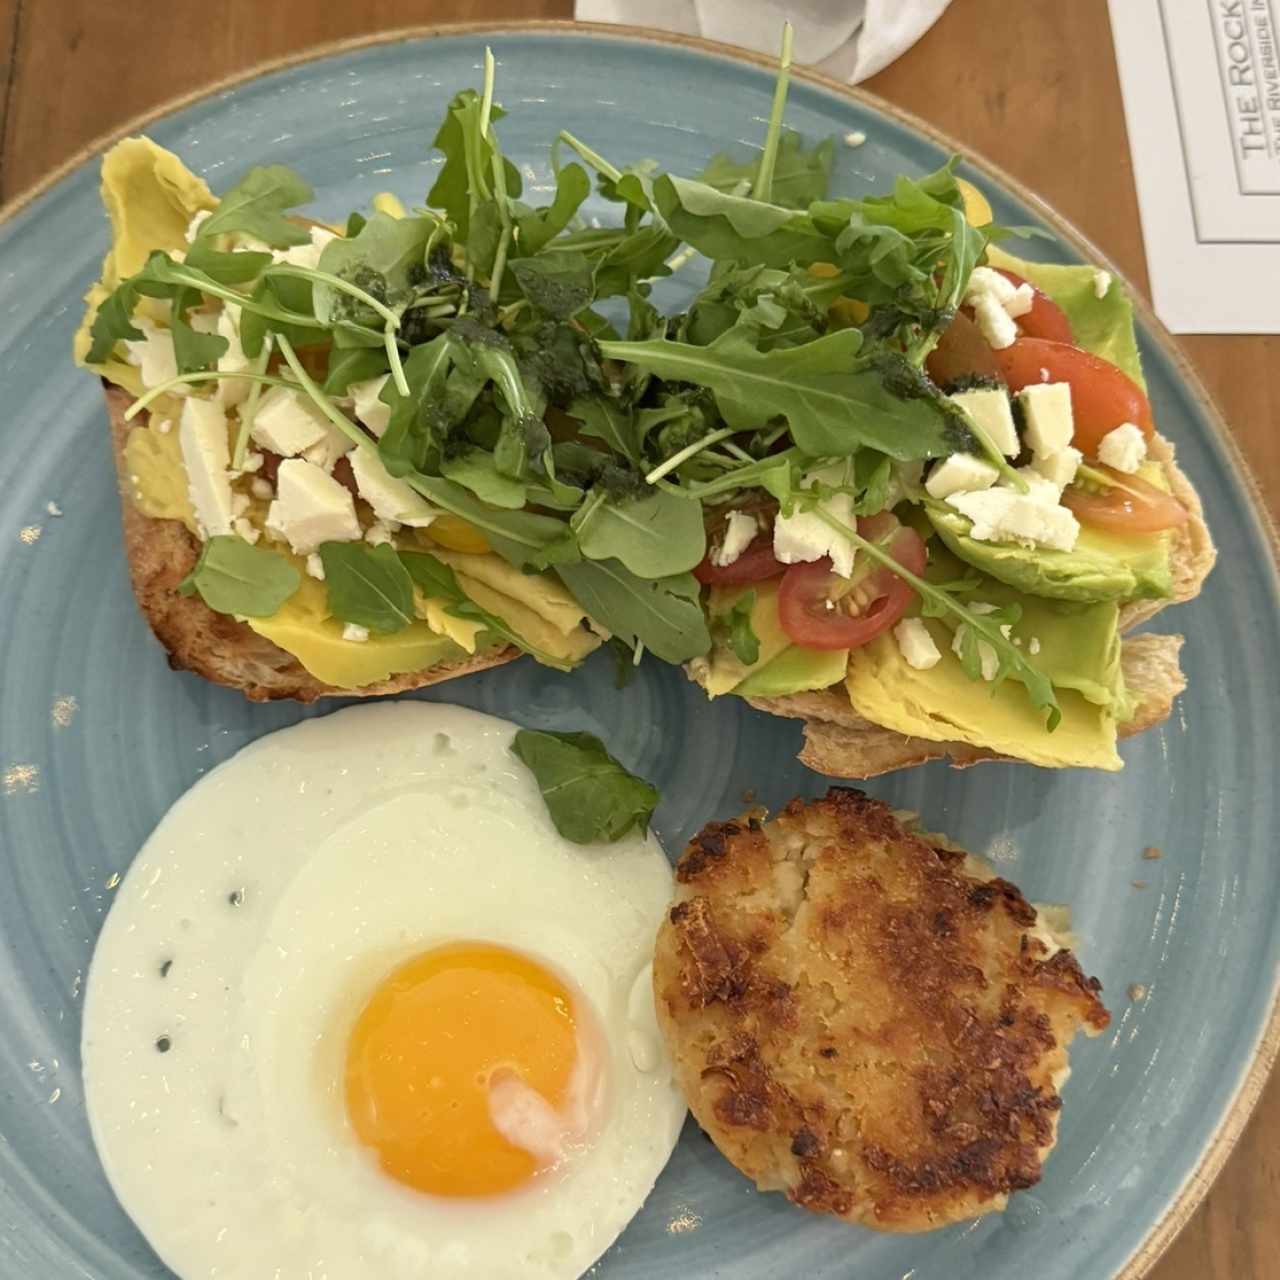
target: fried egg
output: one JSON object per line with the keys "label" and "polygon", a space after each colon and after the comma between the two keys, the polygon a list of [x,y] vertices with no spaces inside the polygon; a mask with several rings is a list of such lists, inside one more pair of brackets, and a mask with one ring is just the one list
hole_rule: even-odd
{"label": "fried egg", "polygon": [[89,969],[82,1049],[88,1117],[105,1171],[121,1203],[159,1256],[183,1280],[420,1280],[453,1277],[578,1277],[602,1254],[641,1206],[675,1144],[686,1110],[653,1014],[651,946],[672,888],[669,864],[653,837],[632,835],[613,845],[575,846],[556,834],[532,779],[509,751],[516,725],[459,708],[408,702],[355,707],[266,736],[212,772],[172,806],[121,884]]}

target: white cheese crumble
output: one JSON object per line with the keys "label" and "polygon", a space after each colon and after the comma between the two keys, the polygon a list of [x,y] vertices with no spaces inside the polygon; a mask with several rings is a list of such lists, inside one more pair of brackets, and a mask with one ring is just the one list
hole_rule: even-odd
{"label": "white cheese crumble", "polygon": [[64,515],[63,509],[55,501],[49,501],[46,505],[46,513],[52,517],[60,517]]}
{"label": "white cheese crumble", "polygon": [[946,502],[972,521],[971,537],[979,541],[1037,546],[1066,551],[1073,549],[1079,534],[1079,524],[1071,512],[1058,504],[1056,487],[1046,482],[1043,490],[1034,487],[1031,493],[1022,494],[1008,488],[998,487],[975,493],[958,493],[947,498]]}
{"label": "white cheese crumble", "polygon": [[[248,372],[252,363],[243,350],[240,338],[241,307],[233,303],[226,303],[217,319],[217,334],[227,340],[228,346],[226,352],[218,358],[217,367],[219,373],[232,375]],[[216,397],[223,405],[232,406],[242,403],[249,394],[251,383],[246,379],[235,375],[218,379]]]}
{"label": "white cheese crumble", "polygon": [[[980,636],[975,635],[982,679],[988,682],[994,681],[998,673],[999,663],[998,657],[992,645]],[[959,628],[953,636],[951,648],[958,658],[962,655],[963,648],[963,630]]]}
{"label": "white cheese crumble", "polygon": [[270,387],[259,400],[253,419],[251,434],[255,443],[285,457],[294,457],[325,440],[332,426],[317,407],[304,393],[281,387]]}
{"label": "white cheese crumble", "polygon": [[1082,460],[1081,450],[1068,446],[1048,456],[1038,456],[1033,459],[1031,466],[1034,471],[1054,485],[1059,495],[1074,479]]}
{"label": "white cheese crumble", "polygon": [[370,633],[368,629],[357,624],[351,623],[345,623],[341,637],[345,640],[360,643],[368,641]]}
{"label": "white cheese crumble", "polygon": [[754,540],[759,530],[755,517],[744,512],[734,511],[728,515],[726,528],[720,545],[712,550],[710,557],[711,563],[718,567],[728,567],[737,561]]}
{"label": "white cheese crumble", "polygon": [[1011,346],[1018,336],[1018,330],[1014,319],[1006,309],[991,294],[981,294],[973,300],[973,305],[976,322],[985,340],[992,349],[1000,350]]}
{"label": "white cheese crumble", "polygon": [[193,244],[199,234],[201,226],[212,214],[213,210],[199,210],[192,217],[184,233],[184,238],[188,244]]}
{"label": "white cheese crumble", "polygon": [[332,471],[337,461],[355,448],[355,443],[350,437],[326,420],[324,434],[321,440],[303,451],[301,456],[328,471]]}
{"label": "white cheese crumble", "polygon": [[310,243],[291,247],[285,250],[276,250],[271,253],[276,263],[282,263],[314,270],[318,268],[321,255],[328,243],[337,238],[334,233],[323,227],[313,226],[309,228]]}
{"label": "white cheese crumble", "polygon": [[390,524],[380,521],[376,521],[364,532],[364,539],[370,546],[375,546],[393,543],[393,530]]}
{"label": "white cheese crumble", "polygon": [[300,459],[287,459],[280,464],[277,476],[277,496],[268,511],[266,525],[286,539],[296,554],[306,555],[316,550],[321,543],[329,541],[355,541],[363,537],[350,492],[317,465]]}
{"label": "white cheese crumble", "polygon": [[1145,438],[1140,428],[1132,423],[1123,423],[1103,436],[1098,446],[1098,458],[1103,464],[1125,473],[1135,473],[1145,459],[1147,450]]}
{"label": "white cheese crumble", "polygon": [[1041,650],[1041,643],[1038,637],[1031,637],[1028,644],[1028,651],[1033,656],[1038,655]]}
{"label": "white cheese crumble", "polygon": [[1113,278],[1110,272],[1099,268],[1093,274],[1093,289],[1096,298],[1100,299],[1105,298],[1110,289]]}
{"label": "white cheese crumble", "polygon": [[305,566],[308,575],[320,581],[325,581],[325,571],[322,558],[317,552],[312,552],[306,557]]}
{"label": "white cheese crumble", "polygon": [[[845,578],[852,576],[855,548],[850,539],[829,526],[820,516],[817,509],[800,510],[789,516],[779,515],[774,524],[774,555],[783,564],[811,562],[830,555],[834,573]],[[816,470],[804,479],[801,486],[808,489],[820,482],[830,486],[844,485],[849,482],[851,462],[841,461]],[[835,520],[852,527],[855,522],[852,494],[840,493],[817,505]]]}
{"label": "white cheese crumble", "polygon": [[[177,377],[176,359],[172,339],[169,331],[158,326],[146,316],[135,317],[134,324],[144,335],[142,339],[124,341],[127,362],[140,369],[142,384],[149,390]],[[187,393],[186,387],[174,388],[173,394],[182,395]]]}
{"label": "white cheese crumble", "polygon": [[373,448],[358,448],[351,456],[350,463],[360,497],[367,502],[379,519],[424,529],[441,513],[418,494],[404,481],[390,475]]}
{"label": "white cheese crumble", "polygon": [[1032,384],[1022,389],[1017,397],[1025,419],[1025,439],[1035,455],[1050,456],[1069,446],[1074,434],[1074,425],[1070,386],[1064,382]]}
{"label": "white cheese crumble", "polygon": [[260,500],[270,501],[274,496],[274,492],[269,482],[260,477],[254,477],[250,483],[250,491],[252,496]]}
{"label": "white cheese crumble", "polygon": [[1004,307],[1009,316],[1016,319],[1029,313],[1034,306],[1035,292],[1031,285],[1024,282],[1015,288],[1012,297],[1005,302]]}
{"label": "white cheese crumble", "polygon": [[180,448],[188,479],[188,490],[199,530],[204,539],[231,534],[234,515],[234,501],[229,477],[230,455],[226,415],[221,406],[209,400],[188,398],[184,404],[179,427]]}
{"label": "white cheese crumble", "polygon": [[959,492],[981,491],[995,484],[1000,473],[991,464],[970,454],[958,453],[946,458],[933,467],[925,484],[925,489],[930,496],[940,500]]}
{"label": "white cheese crumble", "polygon": [[233,527],[235,534],[245,541],[251,544],[256,544],[260,536],[260,531],[247,518],[241,517],[234,520]]}
{"label": "white cheese crumble", "polygon": [[894,635],[901,653],[908,665],[917,670],[929,670],[941,660],[941,653],[923,621],[918,618],[905,618],[894,627]]}
{"label": "white cheese crumble", "polygon": [[1001,453],[1009,457],[1015,457],[1021,450],[1012,414],[1009,398],[1003,389],[993,388],[980,388],[949,395],[949,399],[964,411],[987,436]]}
{"label": "white cheese crumble", "polygon": [[351,383],[348,388],[348,395],[353,399],[355,416],[375,437],[381,438],[388,426],[391,412],[390,406],[382,402],[379,397],[391,375],[387,374],[380,377],[360,382]]}
{"label": "white cheese crumble", "polygon": [[846,133],[843,140],[846,146],[853,148],[861,147],[867,141],[867,136],[865,132],[861,130],[853,130]]}

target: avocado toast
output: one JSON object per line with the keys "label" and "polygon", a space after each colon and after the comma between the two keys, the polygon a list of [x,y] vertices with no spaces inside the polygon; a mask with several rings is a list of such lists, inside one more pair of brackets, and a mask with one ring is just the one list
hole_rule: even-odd
{"label": "avocado toast", "polygon": [[[832,142],[809,147],[781,127],[786,71],[759,160],[717,156],[695,181],[641,162],[622,168],[567,133],[556,140],[554,200],[534,208],[498,145],[491,59],[482,91],[456,95],[434,140],[445,160],[421,209],[384,196],[340,224],[310,224],[297,213],[312,192],[282,166],[254,169],[219,199],[175,157],[142,138],[122,142],[104,158],[103,187],[114,240],[77,342],[77,358],[107,381],[135,591],[172,661],[261,698],[400,691],[527,654],[566,670],[608,642],[626,665],[647,653],[684,668],[715,697],[728,692],[808,722],[809,763],[857,777],[938,755],[1119,768],[1115,737],[1159,721],[1182,686],[1175,638],[1120,639],[1121,631],[1165,603],[1193,595],[1213,559],[1195,496],[1145,414],[1127,299],[1091,268],[1045,267],[1000,255],[1007,235],[950,165],[877,197],[827,199]],[[1132,390],[1099,458],[1074,449],[1100,427],[1090,380],[1067,369],[1024,378],[1003,368],[1047,305],[1070,317],[1074,351],[1097,354]],[[709,281],[680,315],[664,314],[653,288],[709,260]],[[618,225],[585,220],[592,173]],[[980,333],[986,355],[948,349],[966,326]],[[1020,281],[1002,290],[991,283],[998,266]]]}

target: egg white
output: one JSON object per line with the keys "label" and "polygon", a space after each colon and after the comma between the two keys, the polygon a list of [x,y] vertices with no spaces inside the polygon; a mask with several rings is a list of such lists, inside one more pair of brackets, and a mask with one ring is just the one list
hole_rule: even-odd
{"label": "egg white", "polygon": [[[105,1170],[120,1201],[161,1258],[183,1279],[310,1280],[577,1277],[599,1257],[639,1209],[675,1144],[686,1111],[654,1019],[649,977],[653,938],[671,892],[669,863],[652,837],[633,836],[610,846],[578,847],[557,836],[530,776],[508,751],[515,725],[459,708],[406,702],[355,707],[269,735],[213,771],[175,804],[146,843],[119,890],[88,973],[83,1042],[85,1090],[91,1127]],[[581,994],[603,1036],[606,1071],[600,1116],[586,1145],[519,1193],[471,1201],[437,1199],[402,1186],[383,1173],[347,1122],[342,1084],[348,1031],[373,990],[400,962],[454,940],[490,941],[527,953],[560,974]]]}

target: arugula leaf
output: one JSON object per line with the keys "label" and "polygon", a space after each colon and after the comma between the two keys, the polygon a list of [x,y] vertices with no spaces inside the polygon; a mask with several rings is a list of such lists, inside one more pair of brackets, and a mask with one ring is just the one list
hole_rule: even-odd
{"label": "arugula leaf", "polygon": [[593,295],[593,273],[591,264],[584,254],[573,252],[531,258],[516,259],[509,266],[525,296],[535,308],[556,319],[567,320],[589,304]]}
{"label": "arugula leaf", "polygon": [[91,345],[85,360],[90,364],[101,364],[110,358],[118,341],[126,340],[141,341],[145,336],[142,330],[133,325],[131,317],[137,301],[137,291],[129,280],[117,287],[100,305],[91,325]]}
{"label": "arugula leaf", "polygon": [[205,242],[214,236],[231,232],[250,235],[275,248],[282,248],[310,243],[309,230],[286,217],[284,211],[309,202],[313,197],[313,190],[301,177],[282,164],[252,168],[239,182],[223,195],[217,208],[200,226],[198,239]]}
{"label": "arugula leaf", "polygon": [[833,237],[819,230],[807,214],[743,196],[732,195],[702,183],[665,174],[654,183],[655,202],[673,233],[709,258],[786,269],[794,265],[839,261]]}
{"label": "arugula leaf", "polygon": [[739,597],[728,612],[717,618],[717,626],[726,635],[729,647],[742,664],[747,667],[755,666],[759,659],[759,641],[752,626],[752,614],[756,601],[756,591],[752,588]]}
{"label": "arugula leaf", "polygon": [[580,165],[574,163],[561,168],[556,176],[556,193],[551,205],[537,209],[516,203],[512,208],[517,232],[516,243],[522,255],[532,256],[538,254],[548,242],[565,230],[590,192],[590,180],[586,172]]}
{"label": "arugula leaf", "polygon": [[368,348],[336,348],[330,352],[326,378],[321,389],[330,396],[341,396],[347,393],[352,383],[368,381],[387,372],[387,360],[384,352]]}
{"label": "arugula leaf", "polygon": [[218,535],[210,538],[204,545],[198,562],[177,587],[180,594],[187,596],[198,593],[205,604],[216,612],[244,617],[267,617],[276,613],[300,586],[301,576],[285,556],[277,552],[251,544],[238,537]]}
{"label": "arugula leaf", "polygon": [[638,282],[669,276],[671,271],[666,262],[679,246],[679,239],[658,224],[639,227],[606,247],[596,255],[584,250],[591,257],[596,257],[595,276],[596,299],[628,294]]}
{"label": "arugula leaf", "polygon": [[775,416],[787,419],[796,445],[812,457],[842,457],[867,444],[902,462],[943,456],[971,446],[968,430],[937,390],[902,358],[885,355],[857,359],[862,340],[858,330],[840,330],[803,345],[760,353],[734,328],[706,349],[667,340],[636,343],[604,342],[599,348],[606,357],[637,363],[661,377],[708,386],[729,426],[750,429]]}
{"label": "arugula leaf", "polygon": [[410,389],[409,397],[403,396],[391,381],[384,393],[391,410],[388,426],[379,442],[378,449],[380,459],[392,476],[402,477],[412,471],[426,471],[430,450],[440,447],[450,419],[443,409],[446,381],[454,358],[454,347],[447,335],[442,334],[428,343],[415,347],[403,364],[406,381]]}
{"label": "arugula leaf", "polygon": [[[439,225],[433,217],[397,218],[379,211],[372,214],[357,236],[351,239],[336,238],[325,245],[318,269],[360,287],[388,307],[404,309],[411,297],[414,283],[425,279],[425,256],[428,244]],[[319,279],[312,285],[316,319],[327,328],[346,323],[382,329],[385,321],[368,306]]]}
{"label": "arugula leaf", "polygon": [[579,430],[580,435],[602,440],[616,453],[634,463],[639,463],[640,453],[634,414],[619,402],[600,396],[576,399],[569,404],[568,413],[582,424]]}
{"label": "arugula leaf", "polygon": [[626,771],[607,751],[599,739],[586,732],[557,733],[522,729],[517,731],[510,749],[533,774],[555,827],[564,838],[582,845],[600,841],[615,842],[634,829],[644,832],[660,798],[656,788]]}
{"label": "arugula leaf", "polygon": [[606,491],[594,489],[569,522],[584,556],[593,561],[616,559],[640,579],[661,579],[693,569],[703,558],[707,549],[701,503],[659,489],[637,499],[612,500]]}
{"label": "arugula leaf", "polygon": [[198,239],[188,249],[184,258],[184,265],[201,272],[208,277],[224,285],[241,285],[255,279],[274,262],[270,253],[245,251],[237,252],[220,252],[205,240]]}
{"label": "arugula leaf", "polygon": [[534,657],[541,663],[563,671],[571,670],[573,665],[530,644],[497,615],[485,610],[468,597],[458,581],[453,569],[429,553],[402,551],[399,556],[411,578],[428,599],[444,600],[452,617],[482,622],[487,630]]}
{"label": "arugula leaf", "polygon": [[[781,134],[772,179],[771,200],[778,205],[795,209],[801,209],[827,196],[834,153],[834,140],[828,137],[806,151],[802,136],[794,130],[784,129]],[[757,158],[741,163],[735,162],[727,152],[715,155],[698,177],[698,181],[726,193],[750,191],[759,171],[761,159]]]}
{"label": "arugula leaf", "polygon": [[479,448],[469,448],[442,461],[440,468],[442,476],[466,488],[483,501],[495,507],[510,511],[520,511],[526,506],[528,495],[525,483],[500,471],[494,454]]}
{"label": "arugula leaf", "polygon": [[181,374],[212,369],[223,354],[227,351],[229,344],[227,339],[215,333],[200,332],[194,329],[188,319],[188,310],[198,297],[194,290],[179,290],[175,295],[172,308],[170,333],[174,348],[176,371]]}
{"label": "arugula leaf", "polygon": [[[444,211],[456,228],[460,239],[468,239],[474,197],[476,203],[489,196],[487,175],[491,172],[494,150],[487,138],[480,137],[481,96],[467,88],[452,99],[433,141],[434,147],[444,155],[445,161],[427,197],[427,205]],[[514,165],[503,158],[507,195],[513,198],[522,191],[520,174]],[[495,122],[507,115],[502,107],[493,102],[489,121]]]}
{"label": "arugula leaf", "polygon": [[329,609],[332,615],[342,621],[359,625],[381,634],[392,634],[405,628],[415,620],[411,578],[390,544],[371,546],[363,542],[327,542],[320,545],[319,552],[324,567]]}
{"label": "arugula leaf", "polygon": [[690,573],[655,579],[641,579],[615,560],[560,564],[555,570],[578,602],[594,621],[633,647],[639,642],[663,661],[679,664],[706,653],[712,645],[701,603],[699,583]]}

